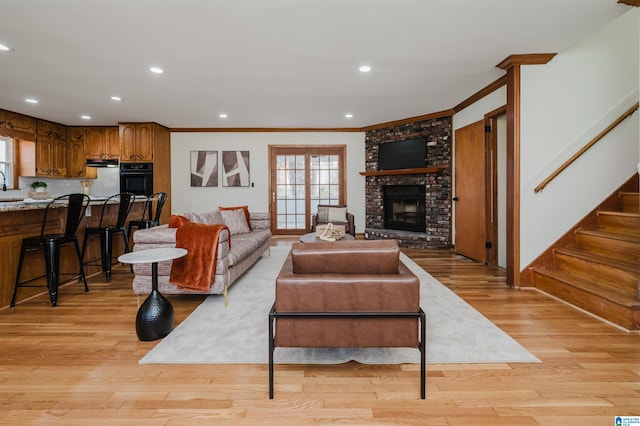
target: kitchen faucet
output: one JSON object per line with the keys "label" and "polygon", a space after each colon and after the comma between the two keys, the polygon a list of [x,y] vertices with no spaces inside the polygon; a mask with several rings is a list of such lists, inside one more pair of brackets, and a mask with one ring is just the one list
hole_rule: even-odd
{"label": "kitchen faucet", "polygon": [[6,184],[6,177],[4,173],[5,172],[0,171],[0,175],[1,173],[2,175],[3,180],[2,191],[7,191]]}

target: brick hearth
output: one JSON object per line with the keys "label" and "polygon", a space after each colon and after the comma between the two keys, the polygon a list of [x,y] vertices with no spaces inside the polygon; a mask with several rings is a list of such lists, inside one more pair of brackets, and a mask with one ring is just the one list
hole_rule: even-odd
{"label": "brick hearth", "polygon": [[[365,239],[396,239],[402,247],[419,248],[451,248],[451,187],[450,168],[436,173],[371,176],[366,176],[366,214]],[[378,171],[378,146],[383,143],[423,137],[427,138],[427,167],[449,165],[451,161],[451,117],[444,117],[367,131],[365,141],[366,171]],[[388,185],[425,185],[426,219],[426,233],[384,229],[384,208],[382,187]]]}

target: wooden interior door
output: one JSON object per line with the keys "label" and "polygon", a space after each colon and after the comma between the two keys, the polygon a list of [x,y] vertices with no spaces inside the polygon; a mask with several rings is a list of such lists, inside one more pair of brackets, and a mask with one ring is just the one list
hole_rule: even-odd
{"label": "wooden interior door", "polygon": [[455,252],[477,261],[486,262],[486,172],[484,119],[455,131]]}

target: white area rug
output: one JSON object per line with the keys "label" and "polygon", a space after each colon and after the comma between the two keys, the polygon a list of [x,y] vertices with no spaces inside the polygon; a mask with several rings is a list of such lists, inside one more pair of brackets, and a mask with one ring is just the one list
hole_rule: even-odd
{"label": "white area rug", "polygon": [[[275,279],[289,251],[286,247],[273,247],[270,257],[267,253],[229,289],[229,304],[225,309],[222,296],[210,296],[189,316],[139,362],[143,364],[199,364],[268,363],[268,313],[275,298]],[[421,279],[421,306],[427,315],[427,350],[426,357],[428,363],[474,363],[541,362],[509,336],[408,258],[401,253],[402,261]],[[282,364],[302,363],[307,364],[337,364],[354,360],[362,363],[379,364],[419,363],[419,350],[409,348],[320,349],[304,348],[275,348],[275,362]]]}

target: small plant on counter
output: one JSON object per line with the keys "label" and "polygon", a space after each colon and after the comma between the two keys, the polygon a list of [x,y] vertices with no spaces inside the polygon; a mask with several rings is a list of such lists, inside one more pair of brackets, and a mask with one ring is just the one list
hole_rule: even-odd
{"label": "small plant on counter", "polygon": [[36,181],[31,184],[31,185],[34,190],[38,192],[43,192],[46,187],[47,187],[47,183],[45,182],[40,181]]}

